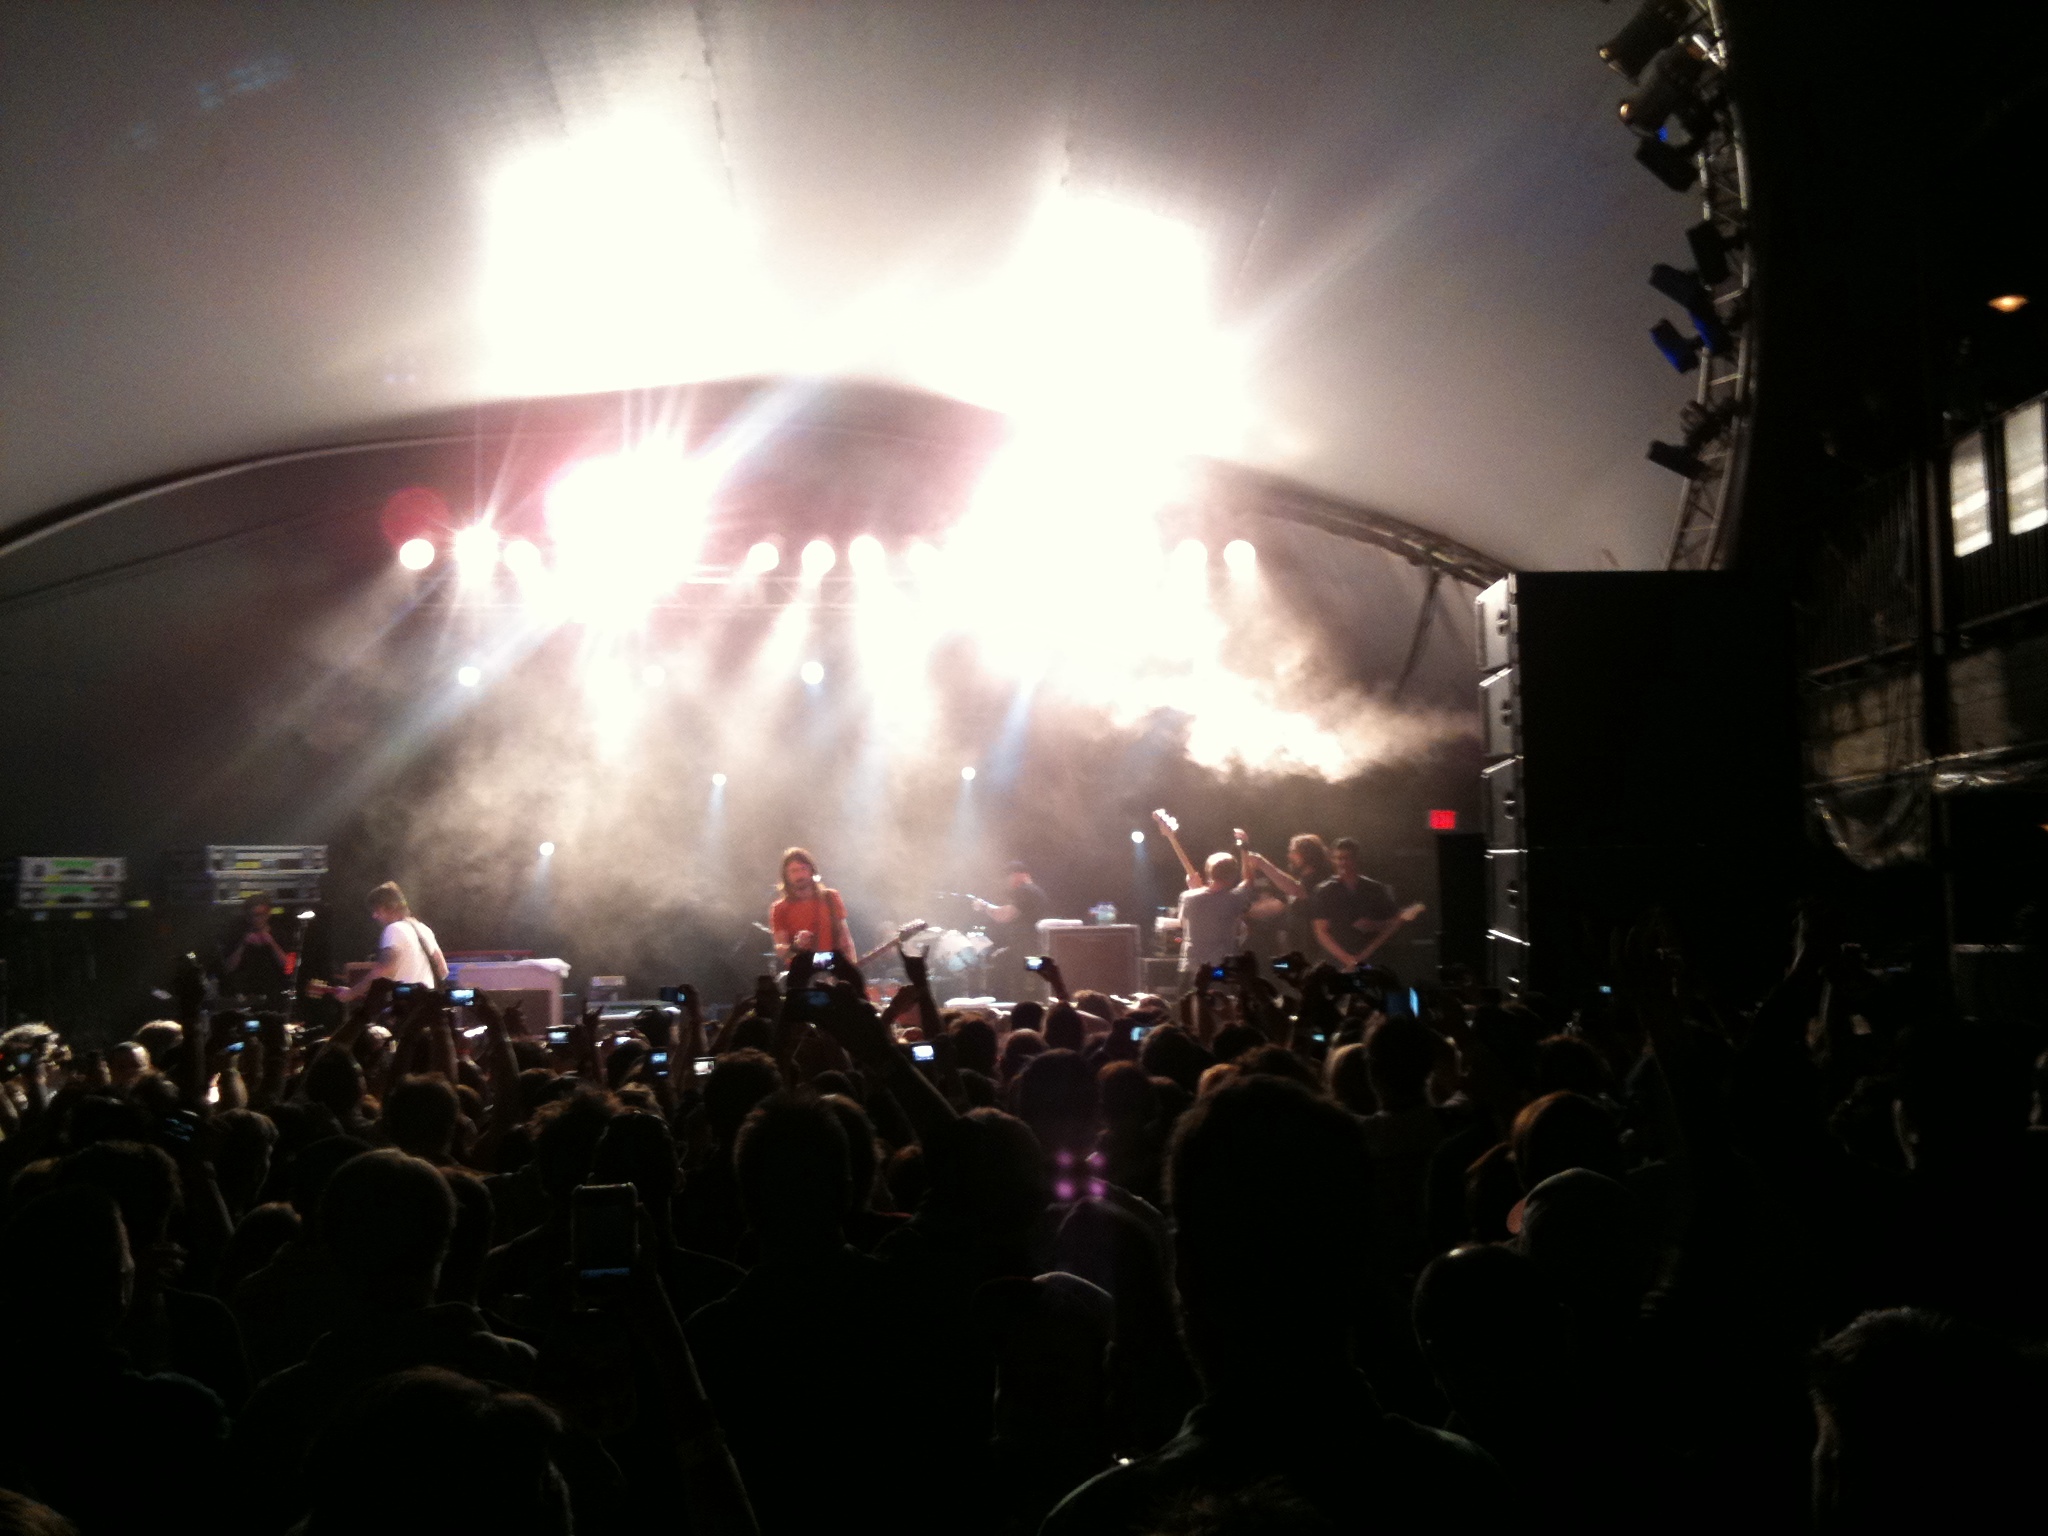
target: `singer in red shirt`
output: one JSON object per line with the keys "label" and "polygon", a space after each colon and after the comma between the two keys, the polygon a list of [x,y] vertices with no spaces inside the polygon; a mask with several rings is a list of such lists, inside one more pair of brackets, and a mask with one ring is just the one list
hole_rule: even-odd
{"label": "singer in red shirt", "polygon": [[799,847],[787,849],[781,860],[780,897],[771,905],[769,918],[779,965],[787,967],[792,950],[834,950],[851,955],[857,955],[840,893],[819,883],[815,861],[806,849]]}

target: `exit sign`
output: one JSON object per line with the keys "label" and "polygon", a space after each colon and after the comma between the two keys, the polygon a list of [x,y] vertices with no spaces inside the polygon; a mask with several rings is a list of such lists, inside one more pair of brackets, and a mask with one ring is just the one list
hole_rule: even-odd
{"label": "exit sign", "polygon": [[1458,813],[1452,809],[1432,809],[1427,812],[1428,828],[1434,831],[1455,831],[1458,827]]}

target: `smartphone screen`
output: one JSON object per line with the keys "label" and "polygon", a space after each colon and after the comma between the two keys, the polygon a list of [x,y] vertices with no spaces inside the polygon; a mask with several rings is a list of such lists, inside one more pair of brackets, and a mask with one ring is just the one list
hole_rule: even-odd
{"label": "smartphone screen", "polygon": [[247,1041],[235,1041],[226,1047],[226,1054],[239,1054],[245,1050]]}
{"label": "smartphone screen", "polygon": [[911,1056],[914,1062],[927,1063],[935,1061],[936,1057],[936,1047],[933,1042],[919,1041],[911,1044]]}
{"label": "smartphone screen", "polygon": [[694,1060],[693,1074],[698,1077],[707,1077],[712,1071],[715,1064],[713,1059],[709,1057],[699,1057]]}
{"label": "smartphone screen", "polygon": [[448,1003],[453,1006],[470,1006],[474,1004],[476,996],[475,988],[459,988],[450,990],[445,994]]}
{"label": "smartphone screen", "polygon": [[1047,956],[1027,956],[1024,962],[1025,969],[1029,972],[1035,973],[1042,972],[1046,963]]}
{"label": "smartphone screen", "polygon": [[1221,981],[1228,980],[1230,976],[1230,971],[1227,964],[1216,964],[1207,968],[1207,977],[1213,981]]}
{"label": "smartphone screen", "polygon": [[582,1185],[573,1192],[571,1212],[573,1261],[579,1278],[585,1281],[619,1280],[629,1275],[637,1254],[636,1195],[631,1184]]}
{"label": "smartphone screen", "polygon": [[402,1001],[410,999],[423,990],[421,984],[407,983],[397,983],[392,990],[393,1001]]}
{"label": "smartphone screen", "polygon": [[805,994],[805,1002],[810,1009],[823,1009],[830,1003],[831,993],[823,989],[813,988],[807,990]]}
{"label": "smartphone screen", "polygon": [[656,1072],[665,1075],[668,1069],[670,1060],[670,1051],[658,1049],[650,1052],[650,1064]]}
{"label": "smartphone screen", "polygon": [[243,1030],[246,1035],[253,1036],[260,1032],[260,1021],[255,1018],[249,1018],[244,1021]]}
{"label": "smartphone screen", "polygon": [[488,1027],[482,1024],[474,1027],[463,1030],[462,1034],[465,1039],[474,1039],[486,1033]]}
{"label": "smartphone screen", "polygon": [[566,1027],[550,1027],[547,1032],[548,1043],[554,1047],[566,1047],[571,1043],[572,1031]]}
{"label": "smartphone screen", "polygon": [[828,969],[834,965],[836,960],[836,953],[831,950],[816,951],[813,957],[813,965],[815,969]]}
{"label": "smartphone screen", "polygon": [[1155,1026],[1149,1022],[1130,1025],[1129,1036],[1134,1043],[1142,1041]]}

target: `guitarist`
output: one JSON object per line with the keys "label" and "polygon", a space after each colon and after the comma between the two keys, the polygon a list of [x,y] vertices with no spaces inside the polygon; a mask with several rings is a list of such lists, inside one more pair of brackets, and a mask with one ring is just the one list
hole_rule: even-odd
{"label": "guitarist", "polygon": [[1337,840],[1329,849],[1335,874],[1315,889],[1308,905],[1313,934],[1324,951],[1344,970],[1357,966],[1377,937],[1398,925],[1398,912],[1391,888],[1358,872],[1359,844],[1348,836]]}
{"label": "guitarist", "polygon": [[815,861],[806,849],[794,846],[785,851],[781,863],[780,896],[770,907],[770,924],[779,965],[786,968],[794,950],[835,950],[853,960],[857,955],[841,893],[820,883]]}

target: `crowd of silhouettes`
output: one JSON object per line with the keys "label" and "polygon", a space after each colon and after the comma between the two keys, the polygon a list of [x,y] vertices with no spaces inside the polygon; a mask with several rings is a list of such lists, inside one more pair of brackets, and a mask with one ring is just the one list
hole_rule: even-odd
{"label": "crowd of silhouettes", "polygon": [[109,1050],[74,1053],[40,1025],[8,1031],[0,1119],[0,1313],[9,1334],[0,1404],[0,1534],[203,1529],[256,1536],[884,1531],[1066,1536],[1550,1529],[1975,1530],[2039,1504],[2048,1294],[2048,1153],[2038,1032],[1958,1018],[1938,990],[1874,972],[1809,915],[1767,997],[1731,1000],[1653,924],[1618,942],[1612,988],[1564,1001],[1296,964],[1274,977],[1247,955],[1176,1000],[1055,991],[1002,1017],[942,1010],[920,971],[882,1007],[844,959],[814,974],[807,955],[712,1020],[688,988],[676,1006],[534,1032],[516,1011],[375,987],[327,1029],[210,1010],[185,976],[177,1012]]}

